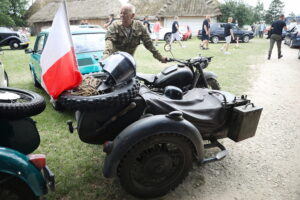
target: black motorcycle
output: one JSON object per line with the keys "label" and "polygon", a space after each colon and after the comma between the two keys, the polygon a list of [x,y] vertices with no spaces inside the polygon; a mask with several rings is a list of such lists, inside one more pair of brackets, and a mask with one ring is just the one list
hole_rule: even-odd
{"label": "black motorcycle", "polygon": [[158,92],[163,90],[166,86],[174,86],[178,87],[184,91],[186,91],[195,88],[210,88],[216,90],[221,90],[220,86],[217,80],[217,76],[212,72],[207,71],[203,71],[203,69],[207,68],[209,63],[211,62],[212,57],[206,57],[200,56],[193,59],[181,60],[170,58],[169,61],[170,62],[174,61],[179,63],[179,64],[167,67],[163,71],[158,74],[151,74],[137,73],[136,78],[144,82],[144,84],[154,91]]}
{"label": "black motorcycle", "polygon": [[[227,137],[237,142],[254,137],[261,113],[262,108],[254,106],[246,96],[237,97],[227,92],[205,88],[193,88],[184,93],[180,88],[173,86],[167,86],[162,94],[153,91],[144,85],[140,86],[135,77],[135,62],[129,54],[120,51],[107,59],[103,68],[105,73],[98,76],[102,81],[98,88],[102,90],[102,94],[91,96],[73,96],[69,90],[61,96],[61,103],[66,106],[79,109],[76,113],[77,131],[81,140],[86,143],[93,144],[103,144],[103,150],[107,155],[104,162],[103,175],[108,178],[119,177],[122,186],[131,194],[138,197],[149,198],[161,196],[178,186],[191,170],[193,161],[202,164],[223,159],[227,154],[227,149],[217,140]],[[204,149],[216,147],[221,150],[212,157],[204,157]],[[196,61],[188,60],[185,63],[202,63],[200,58]],[[73,123],[68,122],[70,132],[74,131]],[[208,141],[205,145],[204,140]]]}

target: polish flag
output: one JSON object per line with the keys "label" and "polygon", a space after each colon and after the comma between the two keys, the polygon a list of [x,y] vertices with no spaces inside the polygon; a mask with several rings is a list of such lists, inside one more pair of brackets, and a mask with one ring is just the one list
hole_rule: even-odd
{"label": "polish flag", "polygon": [[41,66],[42,70],[42,86],[53,99],[57,99],[62,92],[66,90],[71,89],[77,86],[81,83],[82,79],[81,73],[79,72],[73,44],[70,31],[66,5],[65,1],[63,1],[58,10],[55,16],[49,33],[48,38],[42,53],[40,61]]}

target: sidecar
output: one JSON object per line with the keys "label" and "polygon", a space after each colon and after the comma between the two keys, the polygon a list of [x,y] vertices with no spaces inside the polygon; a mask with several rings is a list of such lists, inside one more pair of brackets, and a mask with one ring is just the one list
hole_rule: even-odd
{"label": "sidecar", "polygon": [[34,121],[30,117],[43,111],[45,107],[44,99],[39,95],[30,91],[11,88],[0,88],[0,172],[0,199],[37,199],[48,192],[49,187],[52,191],[54,188],[54,175],[46,164],[46,157],[42,154],[31,154],[40,145],[40,137]]}
{"label": "sidecar", "polygon": [[[237,142],[254,137],[261,113],[262,108],[254,106],[246,96],[239,97],[224,91],[195,88],[184,93],[179,88],[172,86],[166,87],[163,94],[159,94],[152,91],[145,86],[141,86],[138,93],[127,102],[110,105],[106,104],[93,110],[82,107],[76,112],[77,130],[79,137],[83,142],[91,144],[103,144],[103,150],[107,155],[104,162],[103,173],[105,177],[110,178],[116,176],[120,178],[121,185],[130,193],[138,197],[149,198],[161,196],[178,186],[191,170],[193,161],[202,164],[223,159],[228,153],[224,146],[218,140],[227,137]],[[214,147],[219,148],[219,152],[210,157],[205,157],[205,149]],[[74,129],[71,121],[68,127],[72,133]],[[89,98],[85,97],[87,102]]]}

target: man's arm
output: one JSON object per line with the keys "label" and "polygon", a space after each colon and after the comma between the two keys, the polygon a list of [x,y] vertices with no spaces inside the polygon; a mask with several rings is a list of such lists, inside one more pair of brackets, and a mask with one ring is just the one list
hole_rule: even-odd
{"label": "man's arm", "polygon": [[114,41],[116,41],[116,36],[117,38],[116,31],[115,32],[116,28],[113,24],[112,24],[113,25],[109,26],[105,36],[105,50],[104,50],[102,59],[104,59],[111,55],[113,52],[114,47],[113,42]]}
{"label": "man's arm", "polygon": [[233,40],[235,40],[234,33],[233,32],[232,25],[230,28],[230,32]]}

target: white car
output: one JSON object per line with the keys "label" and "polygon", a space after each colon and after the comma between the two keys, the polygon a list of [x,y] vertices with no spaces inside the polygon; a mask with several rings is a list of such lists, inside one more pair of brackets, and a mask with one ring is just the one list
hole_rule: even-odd
{"label": "white car", "polygon": [[[4,69],[4,66],[1,60],[0,61],[0,87],[7,87],[9,82],[8,83],[8,78],[7,74]],[[0,48],[0,54],[3,54],[2,50]]]}
{"label": "white car", "polygon": [[[167,28],[161,27],[159,34],[159,40],[165,40],[166,42],[171,40],[172,29],[171,28]],[[154,23],[150,23],[150,29],[151,31],[150,36],[152,40],[155,40],[156,38],[156,36],[154,32],[153,31]]]}

